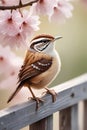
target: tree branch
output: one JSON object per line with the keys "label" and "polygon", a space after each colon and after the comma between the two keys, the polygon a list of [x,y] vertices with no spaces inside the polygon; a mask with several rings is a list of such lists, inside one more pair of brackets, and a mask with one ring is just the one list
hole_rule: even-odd
{"label": "tree branch", "polygon": [[[25,4],[22,4],[22,2],[19,2],[19,5],[7,6],[0,6],[0,10],[9,10],[21,8],[28,6],[32,6],[32,4],[38,2],[38,0],[34,0]],[[20,1],[21,1],[22,0],[20,0]],[[21,4],[20,5],[20,3],[21,3]]]}

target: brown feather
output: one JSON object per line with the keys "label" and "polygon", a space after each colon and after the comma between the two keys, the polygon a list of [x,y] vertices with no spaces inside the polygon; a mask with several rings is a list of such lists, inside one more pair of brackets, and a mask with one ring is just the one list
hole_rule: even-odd
{"label": "brown feather", "polygon": [[[42,56],[40,52],[40,54],[38,53],[35,54],[31,52],[29,57],[29,51],[27,52],[28,56],[28,57],[25,58],[24,64],[21,69],[18,76],[19,77],[19,81],[18,82],[20,83],[25,80],[28,79],[28,81],[32,78],[33,78],[38,75],[44,72],[49,69],[52,63],[52,58],[48,56],[46,58],[46,54],[44,57],[44,53]],[[29,58],[28,60],[26,59]]]}
{"label": "brown feather", "polygon": [[9,98],[7,102],[8,103],[13,99],[20,90],[22,88],[23,84],[24,83],[20,83],[16,89]]}
{"label": "brown feather", "polygon": [[31,41],[41,38],[50,38],[48,39],[52,40],[55,38],[53,36],[46,34],[42,34],[40,35],[39,35],[33,38]]}

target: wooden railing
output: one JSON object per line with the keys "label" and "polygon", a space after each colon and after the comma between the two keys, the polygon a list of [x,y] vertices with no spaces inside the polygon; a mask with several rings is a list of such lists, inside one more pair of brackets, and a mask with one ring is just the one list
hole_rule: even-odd
{"label": "wooden railing", "polygon": [[[0,130],[18,130],[28,125],[30,126],[30,130],[53,130],[53,115],[54,113],[59,111],[59,128],[55,130],[80,130],[79,125],[79,118],[82,112],[81,110],[80,114],[78,110],[78,105],[80,101],[83,101],[84,106],[83,111],[83,120],[81,119],[83,122],[83,130],[87,130],[87,74],[85,74],[81,76],[67,82],[57,86],[53,88],[56,92],[57,93],[58,93],[56,102],[52,103],[52,99],[50,95],[48,94],[47,94],[43,97],[42,97],[44,101],[44,104],[40,104],[40,107],[37,112],[35,109],[36,104],[35,101],[30,101],[17,105],[5,109],[0,111]],[[58,121],[56,121],[56,124],[58,124]]]}

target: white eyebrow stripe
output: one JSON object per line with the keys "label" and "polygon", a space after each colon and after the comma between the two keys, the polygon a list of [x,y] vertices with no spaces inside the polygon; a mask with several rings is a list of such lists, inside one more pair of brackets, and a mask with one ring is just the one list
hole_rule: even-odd
{"label": "white eyebrow stripe", "polygon": [[48,38],[39,38],[34,40],[30,43],[38,42],[42,40],[46,40],[44,39],[51,40]]}
{"label": "white eyebrow stripe", "polygon": [[30,43],[41,41],[40,40],[46,39],[44,38],[39,38],[34,40]]}

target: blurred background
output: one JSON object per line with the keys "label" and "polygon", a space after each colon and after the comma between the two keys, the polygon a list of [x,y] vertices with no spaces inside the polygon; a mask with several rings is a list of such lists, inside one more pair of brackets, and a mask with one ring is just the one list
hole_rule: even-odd
{"label": "blurred background", "polygon": [[[59,84],[76,77],[87,72],[87,5],[84,4],[80,1],[75,1],[72,3],[74,7],[73,14],[72,12],[73,16],[69,19],[66,19],[66,21],[64,24],[54,23],[49,23],[47,17],[41,17],[41,20],[42,22],[40,26],[40,31],[39,31],[34,35],[37,35],[43,33],[51,34],[54,36],[62,35],[60,36],[64,37],[56,43],[56,48],[60,56],[62,64],[61,72],[60,73],[54,81],[50,86],[51,87]],[[6,103],[9,92],[8,92],[4,90],[0,90],[0,109],[6,107]]]}
{"label": "blurred background", "polygon": [[56,43],[56,48],[59,53],[61,59],[62,65],[61,71],[57,78],[56,79],[51,85],[52,86],[54,86],[61,83],[73,78],[87,72],[87,6],[85,5],[80,1],[74,1],[73,3],[74,9],[72,14],[74,15],[69,19],[68,18],[64,24],[54,23],[49,23],[47,19],[45,17],[41,19],[42,23],[41,24],[41,30],[39,31],[40,35],[42,33],[53,34],[51,35],[55,36],[61,35],[63,38]]}

